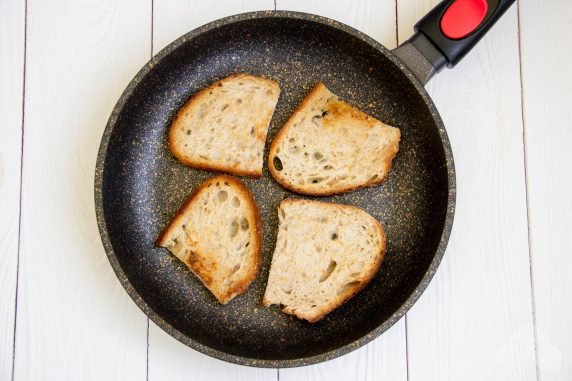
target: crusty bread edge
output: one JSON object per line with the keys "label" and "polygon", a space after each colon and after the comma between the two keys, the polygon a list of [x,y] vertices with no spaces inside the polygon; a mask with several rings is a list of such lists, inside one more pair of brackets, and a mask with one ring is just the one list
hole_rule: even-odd
{"label": "crusty bread edge", "polygon": [[[219,172],[224,172],[246,177],[259,178],[262,176],[262,167],[258,170],[252,171],[236,169],[212,164],[212,165],[196,162],[192,160],[185,159],[185,157],[175,146],[173,132],[178,124],[180,116],[195,102],[208,94],[210,90],[216,87],[220,84],[239,78],[247,78],[254,77],[274,88],[280,93],[280,88],[277,82],[267,78],[252,75],[244,73],[237,73],[224,78],[215,82],[194,94],[190,97],[176,114],[170,126],[168,136],[168,147],[172,154],[183,164],[196,168],[206,170],[211,170]],[[268,124],[270,124],[272,117],[271,117]]]}
{"label": "crusty bread edge", "polygon": [[[370,271],[363,277],[364,281],[360,282],[359,286],[338,297],[333,303],[322,309],[321,313],[314,318],[310,318],[293,313],[289,311],[284,307],[282,311],[288,314],[293,315],[310,323],[315,323],[331,312],[338,308],[347,302],[362,290],[366,286],[367,286],[378,272],[385,257],[387,248],[387,240],[385,232],[380,222],[373,216],[363,209],[353,205],[337,203],[332,203],[313,200],[286,198],[280,203],[279,208],[285,203],[317,204],[331,208],[337,208],[341,207],[356,210],[364,213],[372,219],[378,233],[381,238],[381,249],[378,254],[376,263],[372,266]],[[263,306],[267,307],[273,304],[268,301],[265,294],[262,302]]]}
{"label": "crusty bread edge", "polygon": [[[389,166],[385,176],[363,184],[345,189],[335,190],[328,190],[320,191],[304,189],[283,178],[278,171],[274,168],[273,161],[276,156],[276,149],[285,136],[286,132],[291,126],[296,116],[313,97],[321,90],[325,89],[329,91],[323,83],[319,81],[306,96],[301,103],[281,129],[278,132],[273,139],[270,146],[268,161],[268,167],[271,174],[275,181],[283,188],[303,195],[314,196],[328,196],[350,192],[355,190],[380,184],[386,180],[392,168],[393,160],[397,154],[397,152],[383,161]],[[397,143],[399,148],[400,139]]]}
{"label": "crusty bread edge", "polygon": [[281,181],[280,171],[278,171],[274,168],[273,161],[276,156],[276,150],[280,141],[285,137],[286,131],[290,128],[297,116],[305,106],[322,88],[326,88],[324,84],[319,80],[304,98],[300,104],[281,128],[274,137],[270,145],[268,161],[268,167],[271,175],[278,184],[288,190],[298,192],[293,185],[285,181]]}
{"label": "crusty bread edge", "polygon": [[250,274],[244,281],[239,283],[227,293],[220,298],[216,295],[188,263],[184,263],[211,292],[221,304],[226,304],[236,296],[243,294],[258,274],[261,266],[262,248],[262,220],[256,203],[249,189],[239,180],[231,176],[222,174],[209,179],[204,182],[197,188],[192,193],[179,209],[166,227],[160,234],[155,242],[157,246],[165,247],[167,242],[167,238],[172,234],[174,229],[180,224],[180,220],[184,218],[185,211],[192,206],[195,200],[209,185],[219,181],[228,182],[238,189],[238,192],[242,194],[249,202],[254,216],[255,227],[255,231],[253,235],[255,239],[252,243],[254,256],[254,267]]}

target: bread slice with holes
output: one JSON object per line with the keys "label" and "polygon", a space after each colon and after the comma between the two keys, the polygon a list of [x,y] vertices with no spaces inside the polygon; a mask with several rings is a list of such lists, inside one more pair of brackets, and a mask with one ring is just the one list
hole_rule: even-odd
{"label": "bread slice with holes", "polygon": [[285,313],[294,315],[310,322],[316,322],[351,298],[370,282],[379,269],[386,250],[386,237],[381,224],[373,217],[363,210],[354,206],[296,199],[286,199],[279,205],[279,228],[276,246],[272,261],[268,282],[263,301],[264,305],[282,305]]}
{"label": "bread slice with holes", "polygon": [[170,128],[168,144],[171,151],[181,162],[193,167],[213,170],[254,177],[260,177],[262,173],[264,146],[270,122],[279,97],[280,90],[278,84],[271,80],[246,74],[236,74],[216,82],[194,95],[182,108],[175,117]]}
{"label": "bread slice with holes", "polygon": [[275,180],[284,187],[298,193],[317,196],[337,194],[380,183],[385,179],[391,168],[392,162],[398,151],[400,138],[400,130],[385,124],[341,100],[327,89],[320,81],[315,86],[272,141],[268,163],[270,171]]}
{"label": "bread slice with holes", "polygon": [[220,175],[205,182],[196,189],[184,204],[157,240],[158,245],[166,248],[189,267],[192,271],[222,304],[226,304],[236,296],[244,293],[259,271],[261,259],[261,221],[257,207],[250,192],[242,182],[230,176]]}

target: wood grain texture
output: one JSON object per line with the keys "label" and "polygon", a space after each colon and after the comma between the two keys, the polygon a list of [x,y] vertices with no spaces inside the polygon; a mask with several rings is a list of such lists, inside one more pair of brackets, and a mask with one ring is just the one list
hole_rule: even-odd
{"label": "wood grain texture", "polygon": [[22,109],[23,89],[25,12],[24,2],[16,0],[0,1],[0,114],[2,118],[0,125],[0,243],[0,380],[9,380],[12,372],[13,344],[17,274],[18,236],[20,201]]}
{"label": "wood grain texture", "polygon": [[273,369],[265,369],[253,368],[229,363],[210,357],[190,348],[173,338],[152,322],[150,322],[149,351],[149,381],[156,381],[166,380],[173,381],[181,380],[206,381],[216,380],[233,381],[277,381],[277,371]]}
{"label": "wood grain texture", "polygon": [[278,10],[290,10],[315,14],[331,18],[351,26],[367,34],[388,48],[395,48],[397,43],[396,34],[396,23],[395,0],[345,0],[333,1],[311,0],[276,0],[276,6]]}
{"label": "wood grain texture", "polygon": [[[154,324],[150,322],[149,333],[149,380],[237,380],[249,381],[276,380],[277,372],[273,369],[258,369],[230,364],[204,355],[182,344],[167,334]],[[250,11],[274,9],[274,0],[239,1],[211,0],[206,2],[200,1],[155,0],[153,17],[154,23],[154,53],[156,53],[175,39],[189,31],[204,24],[226,16]]]}
{"label": "wood grain texture", "polygon": [[[527,226],[524,161],[521,112],[517,16],[516,7],[512,7],[476,48],[453,70],[447,70],[431,81],[428,88],[445,122],[455,156],[457,175],[457,206],[454,226],[448,249],[437,275],[423,296],[407,316],[409,380],[536,380]],[[411,35],[414,23],[439,1],[433,0],[398,0],[399,36],[402,42]]]}
{"label": "wood grain texture", "polygon": [[303,367],[279,370],[279,381],[315,380],[342,381],[350,380],[355,381],[372,380],[390,380],[403,381],[407,380],[406,348],[405,331],[405,321],[402,319],[381,336],[365,346],[346,355],[324,363]]}
{"label": "wood grain texture", "polygon": [[236,14],[261,10],[270,10],[274,9],[274,0],[210,0],[206,1],[190,0],[181,1],[177,0],[154,0],[154,10],[153,15],[154,27],[153,42],[154,54],[182,35],[200,26],[217,19]]}
{"label": "wood grain texture", "polygon": [[572,111],[570,104],[572,97],[572,73],[570,69],[570,49],[567,41],[572,34],[572,3],[568,0],[554,0],[547,4],[531,1],[520,1],[521,62],[522,66],[525,132],[531,249],[535,308],[538,366],[539,376],[542,381],[570,380],[572,376],[572,290],[570,284],[570,274],[572,270],[572,236],[570,232],[572,212],[572,180],[569,174],[572,161]]}
{"label": "wood grain texture", "polygon": [[15,363],[15,380],[144,380],[146,376],[146,342],[147,320],[123,290],[113,272],[104,252],[97,229],[93,197],[94,168],[100,139],[108,117],[121,92],[138,69],[149,59],[151,36],[151,3],[136,1],[80,1],[70,0],[55,2],[28,0],[28,13],[25,136],[20,264]]}
{"label": "wood grain texture", "polygon": [[[572,187],[568,166],[571,161],[572,77],[567,67],[571,51],[562,42],[572,31],[570,0],[555,0],[549,5],[526,0],[520,2],[521,63],[519,68],[517,14],[514,6],[476,49],[453,70],[442,73],[428,85],[449,132],[456,160],[458,188],[458,209],[449,248],[442,265],[430,287],[408,315],[407,328],[403,319],[376,341],[348,355],[323,364],[279,371],[280,380],[513,380],[536,379],[536,356],[540,380],[568,380],[572,372],[572,288],[565,282],[572,266],[572,241],[569,231],[572,208]],[[22,220],[15,379],[75,380],[146,379],[148,361],[149,379],[276,380],[278,371],[247,368],[214,360],[181,344],[150,322],[148,359],[146,351],[147,320],[122,289],[107,260],[97,232],[93,202],[93,172],[100,137],[111,109],[130,79],[148,59],[153,39],[154,53],[185,32],[214,19],[244,11],[274,8],[274,0],[206,1],[154,0],[153,30],[151,1],[63,1],[52,3],[28,0],[28,42]],[[19,215],[24,41],[24,1],[0,1],[0,169],[0,380],[11,379]],[[395,0],[348,0],[332,2],[313,0],[277,0],[277,8],[321,14],[354,26],[391,48],[396,46]],[[412,34],[413,25],[437,0],[398,0],[399,38],[401,43]],[[522,117],[525,131],[530,236],[537,353],[535,357],[527,226]],[[522,76],[523,106],[521,100],[520,68]]]}
{"label": "wood grain texture", "polygon": [[[279,370],[280,380],[381,380],[407,380],[406,345],[405,323],[402,318],[393,328],[370,344],[340,358],[321,364],[300,368]],[[369,35],[389,48],[394,48],[396,44],[395,1],[391,0],[374,1],[370,0],[346,0],[333,2],[298,0],[277,0],[277,9],[293,10],[326,16],[349,25]]]}

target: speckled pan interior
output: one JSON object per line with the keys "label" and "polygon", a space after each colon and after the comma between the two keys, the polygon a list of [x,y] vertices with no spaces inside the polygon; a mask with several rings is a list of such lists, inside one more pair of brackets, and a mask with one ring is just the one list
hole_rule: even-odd
{"label": "speckled pan interior", "polygon": [[[118,102],[103,136],[96,169],[95,190],[97,216],[104,246],[120,281],[137,304],[155,323],[182,342],[206,354],[228,361],[251,366],[282,367],[305,365],[336,357],[362,346],[389,328],[410,308],[431,279],[444,252],[451,228],[455,202],[454,168],[449,142],[438,114],[422,86],[392,54],[372,39],[349,27],[318,16],[289,12],[270,11],[239,15],[216,21],[181,37],[154,57],[133,80]],[[198,185],[216,173],[185,167],[173,157],[167,147],[168,128],[175,113],[194,93],[218,79],[240,72],[269,77],[279,82],[282,92],[268,135],[265,158],[272,138],[315,83],[321,79],[334,94],[379,119],[402,130],[402,143],[388,180],[380,186],[322,199],[326,201],[351,204],[365,209],[384,224],[388,239],[388,251],[380,271],[369,285],[350,301],[313,325],[282,313],[278,307],[265,308],[261,305],[278,228],[277,207],[284,197],[300,197],[280,188],[271,177],[265,165],[262,179],[242,179],[252,192],[263,217],[263,251],[262,270],[246,293],[223,307],[188,269],[165,249],[156,247],[153,242],[181,204]]]}

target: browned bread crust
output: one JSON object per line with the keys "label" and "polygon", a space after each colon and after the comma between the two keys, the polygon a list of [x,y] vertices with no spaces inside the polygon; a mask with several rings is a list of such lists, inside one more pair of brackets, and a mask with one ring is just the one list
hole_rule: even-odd
{"label": "browned bread crust", "polygon": [[355,206],[297,199],[285,199],[279,206],[280,226],[267,287],[263,301],[264,306],[279,304],[283,306],[283,312],[311,322],[316,322],[354,296],[370,282],[378,271],[386,252],[386,237],[382,225],[365,211]]}
{"label": "browned bread crust", "polygon": [[324,196],[342,193],[369,186],[379,184],[386,179],[399,148],[400,130],[387,125],[344,102],[326,88],[323,83],[318,82],[280,130],[271,143],[268,164],[271,175],[282,187],[298,193],[314,196]]}
{"label": "browned bread crust", "polygon": [[[221,304],[225,304],[238,295],[244,293],[259,271],[261,262],[262,224],[257,206],[249,190],[242,182],[231,176],[220,175],[206,181],[197,188],[180,208],[168,225],[156,240],[156,244],[168,249],[189,267],[192,271],[213,294]],[[218,234],[224,235],[227,243],[233,243],[233,249],[228,249]],[[242,245],[238,250],[233,251],[237,243]],[[219,212],[214,208],[226,208]],[[202,213],[199,219],[195,213]],[[224,201],[222,196],[218,200],[219,195],[225,195]],[[204,210],[205,206],[212,210]],[[210,220],[209,215],[215,215]],[[226,212],[231,209],[232,213]]]}
{"label": "browned bread crust", "polygon": [[235,74],[218,81],[195,94],[179,111],[173,120],[169,131],[168,146],[175,157],[184,164],[197,168],[225,172],[243,176],[258,177],[262,175],[263,152],[268,129],[280,92],[279,84],[271,80],[246,74]]}

